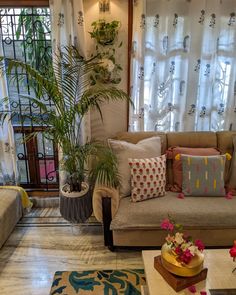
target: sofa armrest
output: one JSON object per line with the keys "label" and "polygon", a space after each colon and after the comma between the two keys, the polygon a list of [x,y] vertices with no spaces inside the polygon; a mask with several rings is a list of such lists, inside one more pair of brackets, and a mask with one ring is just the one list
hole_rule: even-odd
{"label": "sofa armrest", "polygon": [[104,217],[103,216],[103,198],[110,198],[111,204],[111,217],[112,219],[115,215],[118,209],[120,200],[119,192],[115,189],[114,188],[102,187],[95,187],[93,194],[93,211],[96,218],[99,222],[103,222]]}
{"label": "sofa armrest", "polygon": [[110,231],[110,226],[112,219],[115,215],[118,209],[119,205],[120,197],[118,191],[114,189],[105,187],[97,187],[94,189],[93,198],[93,208],[94,214],[98,221],[102,222],[103,223],[104,235],[104,245],[109,247],[108,248],[112,251],[114,251],[113,240],[113,234],[111,230]]}

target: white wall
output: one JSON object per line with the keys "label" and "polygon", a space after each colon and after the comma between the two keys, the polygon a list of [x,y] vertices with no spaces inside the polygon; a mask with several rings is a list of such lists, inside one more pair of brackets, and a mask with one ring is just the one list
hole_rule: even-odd
{"label": "white wall", "polygon": [[[127,78],[128,56],[128,0],[111,0],[111,6],[110,13],[100,14],[98,6],[98,0],[84,0],[85,21],[86,27],[86,32],[92,31],[91,24],[92,22],[99,19],[104,19],[108,21],[117,20],[121,21],[121,27],[119,31],[117,45],[122,41],[123,43],[122,47],[116,50],[116,58],[118,62],[122,66],[123,70],[121,74],[122,76],[122,81],[117,86],[127,92]],[[112,137],[119,131],[127,131],[127,102],[113,102],[108,104],[107,104],[102,107],[103,119],[103,124],[101,121],[99,115],[95,111],[91,112],[91,128],[92,138],[95,138],[101,140]],[[90,38],[89,32],[87,36],[88,53],[91,54],[94,49],[94,40]]]}

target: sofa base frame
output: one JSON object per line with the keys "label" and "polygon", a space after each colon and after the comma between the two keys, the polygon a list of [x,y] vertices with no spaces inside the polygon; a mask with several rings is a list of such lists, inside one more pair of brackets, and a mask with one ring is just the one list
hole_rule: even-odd
{"label": "sofa base frame", "polygon": [[[107,246],[110,251],[135,250],[147,250],[160,249],[163,241],[165,240],[166,233],[161,230],[151,230],[151,238],[153,235],[153,245],[140,245],[138,242],[137,237],[140,238],[141,233],[143,237],[142,241],[144,242],[148,240],[148,230],[135,234],[135,230],[125,231],[117,231],[113,232],[110,228],[111,223],[112,219],[111,206],[111,198],[105,196],[102,200],[103,219],[104,241],[104,245]],[[236,235],[236,229],[232,228],[233,229],[203,229],[186,229],[190,235],[194,236],[201,239],[203,235],[206,239],[206,248],[210,249],[214,249],[227,248],[232,247],[233,240]],[[155,237],[157,239],[155,242]],[[150,232],[149,235],[150,238]]]}

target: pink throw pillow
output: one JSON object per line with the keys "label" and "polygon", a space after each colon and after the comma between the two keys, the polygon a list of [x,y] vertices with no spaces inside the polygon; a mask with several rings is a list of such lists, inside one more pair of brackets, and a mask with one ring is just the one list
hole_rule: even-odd
{"label": "pink throw pillow", "polygon": [[177,154],[183,154],[195,156],[209,156],[218,155],[221,153],[215,148],[198,148],[178,147],[172,147],[168,149],[168,158],[173,160],[173,166],[172,164],[173,174],[173,180],[174,184],[170,187],[170,190],[174,192],[181,192],[182,190],[182,163],[180,158],[180,160],[176,160],[175,158]]}
{"label": "pink throw pillow", "polygon": [[131,194],[131,198],[133,202],[137,202],[157,197],[165,195],[166,175],[166,155],[161,155],[163,156],[153,158],[139,159],[128,159],[129,165],[131,169],[131,185],[132,189]]}

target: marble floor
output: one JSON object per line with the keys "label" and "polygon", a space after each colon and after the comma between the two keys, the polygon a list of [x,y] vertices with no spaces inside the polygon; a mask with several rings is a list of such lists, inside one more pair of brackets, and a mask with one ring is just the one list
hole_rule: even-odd
{"label": "marble floor", "polygon": [[127,251],[112,253],[103,246],[103,240],[102,227],[99,225],[86,225],[75,228],[73,233],[71,226],[51,226],[53,224],[41,226],[23,226],[19,224],[16,228],[0,251],[0,295],[48,295],[53,277],[55,271],[72,270],[103,269],[143,268],[141,256],[141,252]]}

